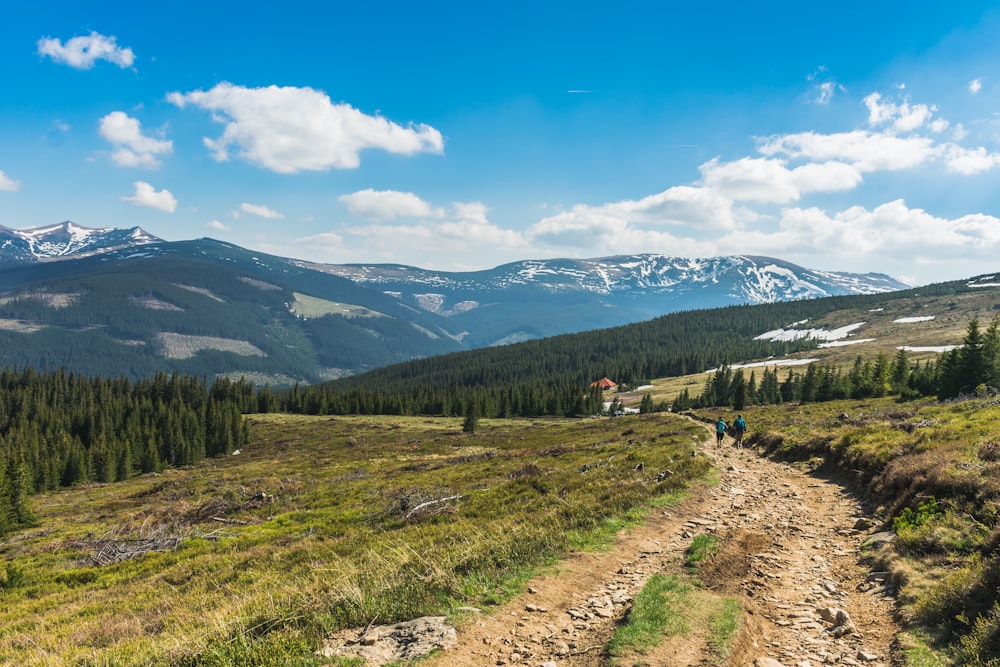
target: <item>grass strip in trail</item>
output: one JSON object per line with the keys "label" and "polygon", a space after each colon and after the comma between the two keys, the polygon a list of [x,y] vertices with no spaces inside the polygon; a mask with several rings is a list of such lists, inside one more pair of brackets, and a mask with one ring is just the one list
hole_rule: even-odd
{"label": "grass strip in trail", "polygon": [[[772,457],[799,462],[822,473],[839,476],[872,502],[880,529],[896,534],[890,545],[866,552],[871,569],[889,572],[888,586],[895,592],[907,629],[899,641],[910,666],[957,664],[966,667],[995,667],[1000,664],[1000,431],[1000,397],[985,394],[945,403],[928,400],[903,402],[881,399],[746,408],[742,411],[750,427],[748,443],[766,451]],[[706,423],[715,419],[717,408],[697,413]]]}
{"label": "grass strip in trail", "polygon": [[674,574],[661,573],[651,576],[637,596],[623,624],[617,628],[607,648],[608,653],[614,660],[614,664],[631,664],[631,659],[647,653],[669,637],[686,637],[692,645],[704,646],[714,665],[724,665],[739,631],[743,611],[735,598],[725,598],[700,587],[682,572]]}
{"label": "grass strip in trail", "polygon": [[598,545],[662,497],[678,491],[710,470],[707,457],[691,455],[693,442],[702,438],[704,430],[684,419],[653,414],[610,419],[481,420],[474,434],[462,433],[461,418],[319,417],[270,415],[251,418],[251,444],[236,456],[208,459],[195,466],[108,484],[89,484],[31,498],[39,525],[7,536],[0,553],[0,664],[25,666],[54,664],[226,666],[276,664],[322,664],[313,654],[325,636],[338,630],[444,613],[460,617],[462,607],[488,607],[511,597],[531,573],[579,544]]}
{"label": "grass strip in trail", "polygon": [[693,587],[677,578],[658,573],[651,577],[637,596],[624,624],[618,627],[608,646],[608,653],[615,658],[633,653],[641,653],[659,644],[664,637],[686,634],[691,631],[691,618],[687,611],[690,606]]}

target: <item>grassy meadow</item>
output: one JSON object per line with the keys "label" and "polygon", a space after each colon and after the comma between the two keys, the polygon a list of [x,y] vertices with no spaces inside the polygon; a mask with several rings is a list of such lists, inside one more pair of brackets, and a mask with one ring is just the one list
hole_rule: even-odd
{"label": "grassy meadow", "polygon": [[[867,553],[871,569],[889,571],[907,631],[899,642],[909,665],[964,665],[990,667],[1000,664],[1000,399],[990,395],[966,400],[941,403],[930,400],[905,402],[883,399],[745,408],[742,412],[749,423],[748,441],[774,457],[799,462],[824,474],[835,475],[870,501],[880,530],[895,532],[891,546]],[[714,421],[719,409],[698,411],[703,421]]]}
{"label": "grassy meadow", "polygon": [[517,591],[528,575],[570,549],[604,544],[616,530],[640,518],[654,499],[679,490],[708,471],[707,458],[691,455],[693,445],[705,432],[685,419],[662,415],[592,419],[481,420],[475,434],[462,433],[461,419],[268,415],[251,418],[251,445],[237,455],[207,460],[196,466],[103,485],[92,484],[31,498],[37,526],[9,536],[0,548],[0,665],[174,665],[331,664],[313,655],[324,635],[340,629],[407,619],[428,613],[461,616],[463,606],[489,607]]}

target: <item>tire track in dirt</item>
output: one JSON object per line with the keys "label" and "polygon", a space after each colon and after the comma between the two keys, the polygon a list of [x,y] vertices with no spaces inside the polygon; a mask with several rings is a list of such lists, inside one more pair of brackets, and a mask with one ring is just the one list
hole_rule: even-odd
{"label": "tire track in dirt", "polygon": [[[898,627],[894,619],[894,600],[877,577],[860,563],[860,546],[868,536],[863,508],[851,493],[838,484],[757,455],[752,449],[734,449],[730,440],[717,447],[714,437],[703,442],[700,453],[716,459],[720,485],[695,487],[683,504],[665,511],[655,511],[642,526],[622,533],[607,551],[574,553],[551,573],[532,580],[525,594],[518,596],[488,616],[475,616],[457,629],[458,644],[425,663],[433,667],[480,665],[526,665],[552,667],[597,667],[612,663],[604,648],[642,586],[654,573],[676,574],[693,537],[701,532],[717,536],[723,549],[699,570],[698,579],[713,592],[739,599],[744,612],[741,629],[726,664],[766,667],[836,665],[883,667],[894,664],[891,651]],[[681,665],[720,664],[707,645],[704,628],[697,628],[683,637],[669,637],[649,653],[619,660],[622,665]]]}

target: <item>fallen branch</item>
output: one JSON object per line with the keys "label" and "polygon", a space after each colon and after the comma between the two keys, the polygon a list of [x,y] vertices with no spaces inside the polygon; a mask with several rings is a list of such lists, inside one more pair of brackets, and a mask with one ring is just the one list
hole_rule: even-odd
{"label": "fallen branch", "polygon": [[244,525],[248,525],[249,522],[247,521],[232,519],[228,519],[221,517],[211,517],[212,520],[215,521],[227,524]]}

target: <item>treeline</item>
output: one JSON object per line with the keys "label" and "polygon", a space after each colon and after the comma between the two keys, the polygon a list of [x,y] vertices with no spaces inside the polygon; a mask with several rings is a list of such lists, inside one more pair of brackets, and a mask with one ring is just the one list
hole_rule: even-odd
{"label": "treeline", "polygon": [[194,377],[160,373],[150,379],[133,382],[126,379],[87,378],[62,371],[40,373],[29,368],[19,371],[7,369],[0,371],[0,533],[32,522],[26,499],[30,494],[90,481],[111,482],[173,466],[191,465],[207,456],[227,454],[246,445],[247,431],[240,409],[254,393],[252,385],[219,378],[211,386]]}
{"label": "treeline", "polygon": [[1000,390],[1000,316],[994,318],[985,332],[981,332],[978,319],[971,319],[961,346],[939,355],[937,360],[913,364],[905,349],[899,349],[893,358],[880,354],[874,359],[857,358],[850,370],[831,365],[809,364],[804,372],[791,371],[779,382],[777,368],[765,369],[758,380],[755,370],[746,375],[743,369],[734,369],[725,365],[708,378],[700,395],[692,397],[686,389],[669,406],[675,411],[701,407],[731,407],[737,410],[752,404],[774,404],[784,402],[819,402],[842,399],[859,399],[897,395],[904,399],[929,396],[945,399]]}

